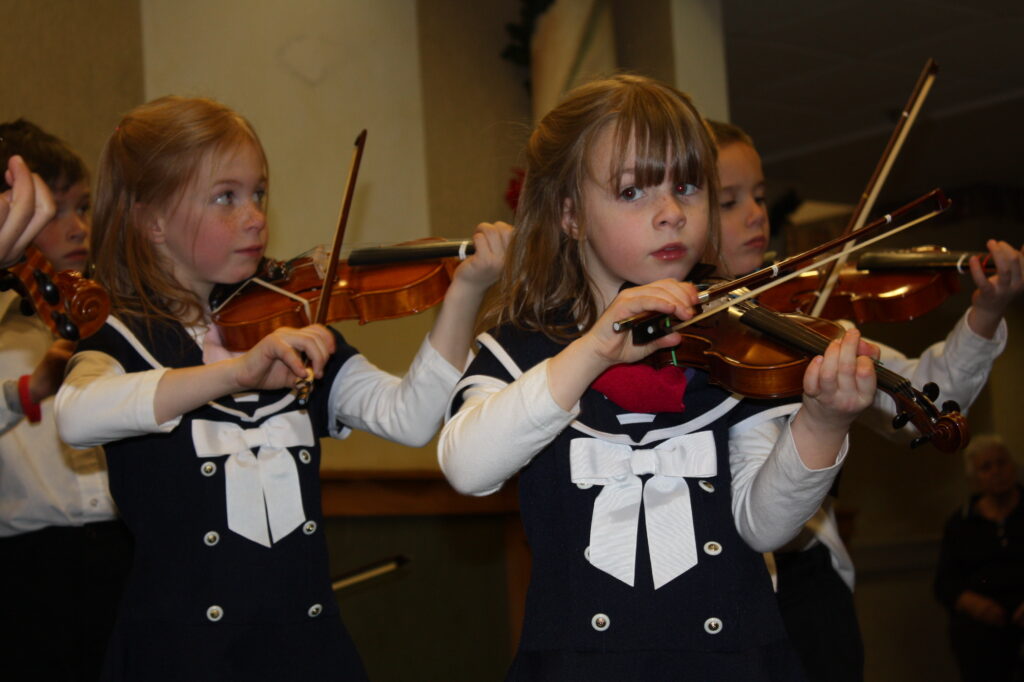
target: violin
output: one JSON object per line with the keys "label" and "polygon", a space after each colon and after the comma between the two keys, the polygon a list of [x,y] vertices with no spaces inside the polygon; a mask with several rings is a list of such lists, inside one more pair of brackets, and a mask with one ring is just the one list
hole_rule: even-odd
{"label": "violin", "polygon": [[93,334],[102,327],[110,311],[111,305],[107,291],[94,281],[72,270],[57,272],[38,248],[29,246],[22,260],[6,269],[0,277],[0,290],[15,290],[22,295],[22,312],[27,315],[37,315],[53,334],[70,341],[77,341]]}
{"label": "violin", "polygon": [[[775,398],[796,396],[803,392],[803,376],[812,357],[824,353],[830,342],[846,333],[842,326],[832,321],[796,313],[783,314],[765,309],[748,300],[727,307],[720,312],[681,329],[682,339],[679,345],[653,354],[652,362],[657,367],[669,364],[695,367],[708,372],[710,381],[732,392],[751,398]],[[911,422],[921,434],[911,441],[912,448],[929,442],[942,452],[953,452],[965,447],[969,439],[968,424],[955,401],[945,401],[940,412],[933,403],[939,392],[937,385],[930,383],[922,391],[915,390],[907,379],[876,364],[878,388],[892,397],[897,404],[897,413],[892,422],[896,430]]]}
{"label": "violin", "polygon": [[[841,257],[844,253],[835,253],[819,258],[823,254],[831,252],[840,246],[858,239],[862,240],[855,248],[862,248],[946,211],[952,204],[941,190],[935,189],[900,208],[848,234],[836,238],[778,262],[733,280],[718,283],[700,292],[698,302],[703,305],[725,296],[733,297],[731,292],[742,288],[747,291],[740,296],[742,300],[756,297],[771,289],[814,270]],[[633,329],[635,341],[639,335],[647,334],[652,339],[679,329],[715,312],[710,310],[684,322],[653,312],[643,313],[613,322],[613,329],[618,332]],[[920,216],[921,210],[932,205],[932,210]],[[654,322],[659,318],[663,318],[662,323]],[[906,221],[899,224],[896,219]],[[891,229],[881,232],[886,227]]]}
{"label": "violin", "polygon": [[[926,246],[905,250],[866,252],[860,255],[855,265],[842,268],[828,299],[817,315],[829,319],[851,319],[860,324],[871,321],[896,322],[913,320],[936,308],[960,289],[960,273],[969,272],[967,261],[971,256],[978,255],[986,272],[993,271],[988,253],[950,252],[941,247]],[[764,291],[758,298],[759,303],[777,312],[811,312],[818,298],[822,276],[818,271],[810,271]]]}
{"label": "violin", "polygon": [[[938,67],[934,59],[928,58],[900,115],[884,150],[842,234],[848,235],[858,230],[863,226],[900,151],[935,81]],[[846,263],[847,257],[854,247],[854,241],[848,241],[837,258],[827,264],[819,279],[818,294],[809,313],[815,316],[822,316],[824,307],[830,300],[832,292]]]}
{"label": "violin", "polygon": [[459,261],[474,251],[472,242],[428,238],[394,246],[354,250],[347,259],[338,262],[336,276],[328,294],[322,297],[326,272],[325,254],[320,250],[288,262],[266,260],[257,276],[248,282],[214,310],[212,320],[219,327],[224,347],[231,351],[246,351],[279,326],[303,327],[313,323],[322,304],[326,308],[322,323],[356,319],[360,324],[412,315],[426,310],[442,301]]}
{"label": "violin", "polygon": [[[927,271],[916,269],[912,272],[887,270],[884,274],[846,265],[847,259],[854,248],[855,240],[846,240],[841,253],[819,270],[805,272],[795,278],[766,290],[759,297],[759,303],[779,312],[803,312],[816,317],[853,319],[860,323],[871,321],[895,322],[914,319],[935,308],[959,289],[959,281],[953,273],[941,270]],[[843,231],[844,236],[851,235],[862,228],[876,201],[883,185],[935,81],[938,65],[928,58],[900,115],[884,150]]]}

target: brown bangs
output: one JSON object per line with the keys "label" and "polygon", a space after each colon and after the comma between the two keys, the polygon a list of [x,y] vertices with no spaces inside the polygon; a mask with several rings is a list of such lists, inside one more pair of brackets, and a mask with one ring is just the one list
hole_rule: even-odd
{"label": "brown bangs", "polygon": [[[669,178],[675,183],[686,183],[707,188],[710,178],[715,177],[714,150],[703,143],[706,138],[701,128],[702,122],[694,117],[677,99],[657,90],[641,90],[637,89],[626,93],[621,109],[615,117],[615,148],[609,177],[614,180],[621,177],[624,171],[632,170],[634,184],[641,188],[657,185]],[[635,167],[627,170],[628,155],[631,145],[635,151]]]}

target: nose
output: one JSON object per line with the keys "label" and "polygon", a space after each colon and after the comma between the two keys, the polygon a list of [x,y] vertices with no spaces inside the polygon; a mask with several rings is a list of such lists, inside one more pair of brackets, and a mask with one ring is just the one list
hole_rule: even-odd
{"label": "nose", "polygon": [[85,241],[88,237],[91,230],[91,220],[88,214],[82,214],[75,212],[69,225],[67,237],[69,241],[77,243]]}
{"label": "nose", "polygon": [[655,218],[655,223],[658,227],[673,228],[682,228],[686,223],[686,214],[682,200],[673,192],[665,192],[661,198]]}
{"label": "nose", "polygon": [[253,230],[261,230],[265,228],[267,220],[265,208],[259,202],[250,202],[249,209],[245,222],[246,228]]}
{"label": "nose", "polygon": [[747,216],[747,226],[751,228],[756,228],[762,231],[767,224],[768,220],[767,208],[764,202],[751,198],[749,202],[750,205]]}

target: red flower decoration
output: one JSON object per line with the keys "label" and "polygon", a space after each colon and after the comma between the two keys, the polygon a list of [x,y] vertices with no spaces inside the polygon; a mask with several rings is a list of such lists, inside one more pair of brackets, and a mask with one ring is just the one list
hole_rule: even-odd
{"label": "red flower decoration", "polygon": [[525,175],[525,170],[521,168],[512,168],[513,177],[509,179],[505,194],[505,199],[507,204],[514,213],[516,211]]}

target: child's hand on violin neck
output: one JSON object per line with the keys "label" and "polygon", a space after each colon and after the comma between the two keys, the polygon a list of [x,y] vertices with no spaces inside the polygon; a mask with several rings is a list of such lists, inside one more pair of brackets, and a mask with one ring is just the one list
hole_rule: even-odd
{"label": "child's hand on violin neck", "polygon": [[29,393],[33,402],[38,403],[50,396],[55,394],[62,383],[67,363],[74,352],[76,343],[61,339],[53,343],[32,373],[29,382]]}
{"label": "child's hand on violin neck", "polygon": [[975,319],[971,320],[973,329],[981,335],[991,338],[1009,303],[1024,290],[1024,246],[1019,251],[1006,242],[989,239],[987,243],[991,261],[995,265],[996,273],[987,278],[979,258],[973,256],[969,262],[972,277],[977,288],[972,297]]}
{"label": "child's hand on violin neck", "polygon": [[323,325],[311,325],[300,329],[285,327],[279,328],[259,341],[251,350],[230,361],[236,363],[235,378],[239,386],[249,389],[275,389],[292,387],[296,381],[306,377],[306,359],[316,378],[322,377],[324,366],[335,349],[334,336]]}
{"label": "child's hand on violin neck", "polygon": [[513,232],[513,226],[500,221],[495,223],[480,223],[474,231],[473,238],[475,252],[459,265],[454,274],[455,281],[461,281],[481,289],[485,289],[495,283],[500,277],[505,260],[505,252]]}
{"label": "child's hand on violin neck", "polygon": [[642,346],[634,345],[631,334],[614,331],[613,322],[646,312],[657,312],[673,316],[681,320],[687,320],[695,315],[698,302],[698,291],[692,283],[668,279],[662,279],[643,286],[633,287],[620,291],[608,306],[595,325],[587,334],[596,354],[610,365],[635,362],[659,349],[678,345],[681,337],[678,333],[669,334]]}
{"label": "child's hand on violin neck", "polygon": [[804,376],[803,386],[804,392],[803,407],[816,427],[841,430],[845,431],[861,411],[872,404],[876,389],[876,377],[874,362],[879,356],[879,348],[862,340],[859,330],[849,329],[842,338],[832,341],[824,355],[815,357],[809,364]]}

